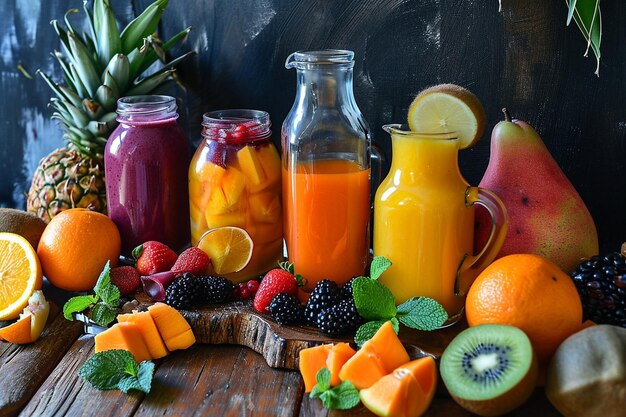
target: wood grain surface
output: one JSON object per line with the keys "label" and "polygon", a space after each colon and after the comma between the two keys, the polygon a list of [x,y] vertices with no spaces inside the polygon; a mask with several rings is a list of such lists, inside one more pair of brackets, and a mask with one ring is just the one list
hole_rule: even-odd
{"label": "wood grain surface", "polygon": [[[422,1],[380,0],[196,0],[171,0],[159,31],[165,39],[189,24],[194,28],[182,50],[196,49],[199,53],[178,71],[187,89],[171,92],[180,97],[181,122],[193,147],[199,141],[201,114],[210,110],[239,107],[265,109],[272,115],[276,144],[281,123],[294,101],[295,73],[284,68],[285,59],[293,50],[317,48],[346,48],[356,51],[355,84],[356,99],[370,125],[374,140],[389,152],[391,139],[380,129],[383,124],[403,121],[409,104],[417,92],[431,84],[451,82],[469,87],[482,101],[488,113],[488,127],[482,141],[460,155],[461,170],[471,184],[478,184],[488,162],[490,128],[501,119],[500,109],[506,105],[514,116],[530,122],[539,131],[552,154],[580,193],[596,221],[603,250],[617,250],[626,235],[626,193],[626,148],[626,87],[626,2],[602,1],[603,29],[600,79],[594,75],[595,60],[583,57],[586,44],[576,27],[565,27],[567,9],[564,1],[502,0],[503,11],[498,13],[498,0],[444,0]],[[25,207],[25,194],[39,159],[61,144],[61,131],[49,118],[52,112],[46,105],[51,94],[41,78],[27,79],[16,68],[21,63],[32,75],[40,68],[60,79],[60,70],[49,53],[60,44],[48,22],[71,8],[81,8],[82,0],[3,0],[0,4],[0,124],[3,128],[0,143],[0,206]],[[124,24],[148,4],[150,0],[110,0],[115,11]],[[76,23],[83,17],[73,13],[69,18]]]}

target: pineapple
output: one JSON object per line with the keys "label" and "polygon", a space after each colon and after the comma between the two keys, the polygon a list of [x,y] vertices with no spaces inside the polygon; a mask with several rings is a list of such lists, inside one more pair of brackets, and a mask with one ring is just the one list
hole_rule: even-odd
{"label": "pineapple", "polygon": [[[83,6],[86,15],[89,32],[80,34],[68,20],[68,14],[79,10],[69,10],[64,17],[65,29],[55,20],[51,22],[61,41],[64,54],[57,51],[53,53],[59,62],[64,73],[65,85],[56,84],[46,73],[38,72],[55,94],[50,103],[55,110],[51,118],[59,120],[64,130],[65,147],[56,150],[42,159],[34,174],[26,207],[47,222],[55,215],[68,208],[83,207],[106,213],[106,203],[103,153],[108,137],[117,126],[115,109],[118,97],[148,94],[158,94],[171,88],[175,82],[172,77],[175,66],[194,52],[189,52],[177,58],[165,63],[165,52],[187,36],[191,28],[185,29],[163,44],[154,33],[169,0],[157,0],[149,6],[120,33],[108,0],[93,0],[93,15],[85,0]],[[150,76],[140,76],[159,59],[165,64]]]}

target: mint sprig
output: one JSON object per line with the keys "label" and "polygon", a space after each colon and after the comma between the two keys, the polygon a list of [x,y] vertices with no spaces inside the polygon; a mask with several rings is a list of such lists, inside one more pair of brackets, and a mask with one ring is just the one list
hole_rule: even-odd
{"label": "mint sprig", "polygon": [[106,327],[115,319],[120,302],[120,291],[110,280],[110,264],[108,260],[102,271],[94,288],[94,295],[87,295],[72,297],[65,304],[63,308],[64,317],[68,320],[73,320],[73,314],[81,312],[89,308],[91,309],[89,316],[91,320],[100,325]]}
{"label": "mint sprig", "polygon": [[155,364],[149,361],[143,361],[138,364],[135,360],[131,353],[125,350],[110,350],[102,352],[96,353],[83,364],[78,373],[80,377],[88,381],[96,388],[100,390],[109,390],[118,389],[127,394],[131,389],[149,393],[154,372]]}
{"label": "mint sprig", "polygon": [[446,310],[435,300],[425,297],[414,297],[396,307],[393,295],[389,289],[377,279],[392,265],[389,260],[381,256],[377,256],[372,261],[370,269],[370,277],[359,277],[353,281],[352,288],[355,305],[359,313],[367,322],[360,326],[355,335],[355,343],[360,347],[375,334],[378,329],[387,321],[391,321],[393,328],[397,334],[399,331],[399,322],[410,328],[427,331],[434,330],[442,326],[448,318]]}
{"label": "mint sprig", "polygon": [[326,368],[322,368],[316,375],[317,384],[313,388],[310,394],[310,398],[319,398],[325,408],[343,410],[350,409],[359,404],[360,400],[358,391],[352,383],[348,381],[344,381],[339,385],[335,387],[331,387],[330,383],[331,377],[330,371]]}

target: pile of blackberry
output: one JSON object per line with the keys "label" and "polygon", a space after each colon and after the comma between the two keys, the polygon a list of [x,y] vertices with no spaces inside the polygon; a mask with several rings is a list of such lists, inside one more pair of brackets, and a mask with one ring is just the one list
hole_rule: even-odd
{"label": "pile of blackberry", "polygon": [[334,282],[326,279],[318,282],[313,290],[304,309],[297,298],[282,292],[275,296],[268,308],[272,317],[280,324],[308,324],[319,328],[320,332],[332,336],[336,336],[354,332],[363,321],[356,308],[352,295],[352,279],[341,288]]}
{"label": "pile of blackberry", "polygon": [[601,256],[595,256],[581,263],[571,275],[582,301],[584,318],[591,320],[598,324],[611,324],[626,327],[626,257],[616,252]]}
{"label": "pile of blackberry", "polygon": [[185,273],[180,277],[173,281],[166,289],[166,294],[165,303],[177,309],[187,310],[191,308],[209,304],[225,303],[231,300],[234,287],[233,283],[224,277],[207,275],[203,276],[194,276],[189,273]]}

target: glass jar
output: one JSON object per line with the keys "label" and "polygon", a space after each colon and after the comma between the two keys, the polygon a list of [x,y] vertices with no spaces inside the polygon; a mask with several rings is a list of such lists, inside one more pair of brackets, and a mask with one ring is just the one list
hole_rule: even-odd
{"label": "glass jar", "polygon": [[211,229],[226,226],[236,226],[245,229],[253,240],[253,252],[249,264],[241,271],[226,275],[230,280],[239,281],[253,278],[275,267],[282,256],[282,213],[280,156],[271,141],[270,119],[268,112],[253,110],[222,110],[206,113],[203,118],[202,142],[197,149],[189,168],[189,184],[191,231],[192,244],[196,245],[204,233]]}
{"label": "glass jar", "polygon": [[286,68],[297,68],[297,90],[294,103],[282,126],[282,151],[284,223],[286,245],[289,260],[294,263],[295,271],[306,279],[305,290],[311,290],[320,279],[328,278],[340,284],[364,273],[369,259],[370,207],[370,166],[371,144],[368,125],[358,107],[353,94],[353,52],[342,50],[297,51],[286,60]]}
{"label": "glass jar", "polygon": [[118,100],[117,115],[118,126],[112,133],[107,143],[104,154],[108,215],[118,227],[122,240],[122,253],[129,256],[133,248],[149,240],[155,240],[166,244],[176,251],[183,249],[189,242],[188,203],[186,169],[188,162],[188,143],[184,133],[177,123],[178,114],[174,97],[154,95],[125,97]]}

